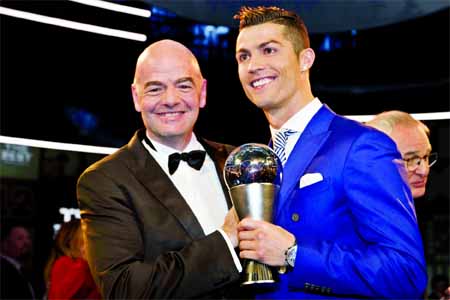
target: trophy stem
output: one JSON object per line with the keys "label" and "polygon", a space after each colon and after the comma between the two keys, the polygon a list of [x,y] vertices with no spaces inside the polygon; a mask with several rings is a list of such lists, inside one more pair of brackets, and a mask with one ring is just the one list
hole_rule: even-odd
{"label": "trophy stem", "polygon": [[275,279],[273,277],[272,271],[268,265],[251,260],[247,260],[242,282],[241,285],[257,284],[268,283],[274,283]]}

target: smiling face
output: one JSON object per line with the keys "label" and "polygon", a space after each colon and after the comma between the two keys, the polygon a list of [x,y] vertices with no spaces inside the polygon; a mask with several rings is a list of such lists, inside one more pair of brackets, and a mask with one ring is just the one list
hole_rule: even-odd
{"label": "smiling face", "polygon": [[165,40],[153,44],[147,48],[139,58],[136,70],[135,81],[132,86],[133,99],[136,111],[140,112],[149,137],[162,144],[181,150],[186,146],[190,139],[194,125],[198,117],[199,111],[206,103],[206,81],[202,77],[197,61],[191,52],[181,44],[173,41]]}
{"label": "smiling face", "polygon": [[[429,155],[432,149],[432,148],[427,135],[423,129],[419,125],[411,127],[412,126],[403,126],[398,123],[392,131],[390,135],[392,139],[396,142],[398,148],[402,155],[403,159],[409,159],[415,157],[423,157]],[[430,169],[427,163],[422,162],[416,169],[412,171],[408,170],[408,181],[412,194],[413,198],[417,198],[423,196],[426,190],[426,185]]]}
{"label": "smiling face", "polygon": [[270,122],[275,119],[282,123],[313,99],[310,89],[308,76],[307,72],[314,61],[314,52],[309,48],[302,50],[297,56],[291,42],[285,37],[283,25],[272,23],[265,23],[243,28],[238,37],[236,45],[236,57],[240,81],[247,96],[257,107],[263,109]]}

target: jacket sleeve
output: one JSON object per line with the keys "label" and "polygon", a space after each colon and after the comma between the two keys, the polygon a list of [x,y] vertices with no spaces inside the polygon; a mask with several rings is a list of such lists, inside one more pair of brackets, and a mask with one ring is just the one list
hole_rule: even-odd
{"label": "jacket sleeve", "polygon": [[383,297],[399,299],[420,297],[425,290],[427,279],[421,238],[418,228],[413,201],[405,178],[406,174],[400,157],[393,142],[386,135],[373,131],[363,134],[353,142],[346,156],[342,175],[338,181],[343,181],[339,188],[334,187],[332,192],[346,200],[346,208],[352,221],[355,234],[364,246],[353,248],[339,241],[326,240],[314,245],[299,245],[297,255],[296,266],[289,278],[290,284],[294,286],[306,282],[318,282],[330,288],[334,294],[349,295],[357,295],[369,297]]}
{"label": "jacket sleeve", "polygon": [[[197,298],[214,291],[237,279],[239,275],[225,241],[218,231],[198,240],[188,240],[187,233],[183,236],[176,237],[166,247],[161,243],[169,243],[167,239],[159,242],[156,237],[149,243],[143,240],[153,233],[143,232],[142,221],[136,218],[136,212],[131,199],[130,190],[109,173],[96,169],[86,171],[80,178],[77,187],[77,196],[79,201],[83,223],[83,228],[87,243],[87,257],[93,276],[106,299]],[[154,236],[162,236],[157,231],[159,227],[155,226]],[[161,234],[172,236],[170,232]],[[166,251],[159,251],[165,247]]]}

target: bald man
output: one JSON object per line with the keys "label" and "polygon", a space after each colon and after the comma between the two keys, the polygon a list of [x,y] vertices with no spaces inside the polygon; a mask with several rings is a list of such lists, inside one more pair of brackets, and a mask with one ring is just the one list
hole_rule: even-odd
{"label": "bald man", "polygon": [[412,194],[413,198],[418,198],[423,196],[426,191],[426,186],[430,168],[437,160],[437,153],[431,153],[432,149],[429,139],[429,130],[427,126],[420,121],[415,119],[408,113],[400,111],[386,111],[378,115],[366,124],[382,131],[391,137],[394,141],[405,162],[405,166],[407,170],[408,177],[408,181]]}
{"label": "bald man", "polygon": [[228,298],[233,291],[234,283],[239,277],[241,266],[234,249],[237,245],[236,233],[231,232],[234,211],[228,213],[231,203],[222,176],[223,164],[233,147],[204,140],[194,134],[193,129],[201,108],[206,105],[206,81],[202,76],[198,62],[192,53],[180,43],[169,40],[163,40],[152,44],[139,56],[131,89],[135,110],[141,114],[145,129],[138,130],[128,144],[111,155],[89,167],[80,177],[77,188],[77,192],[87,245],[87,256],[92,273],[105,299],[196,298]]}

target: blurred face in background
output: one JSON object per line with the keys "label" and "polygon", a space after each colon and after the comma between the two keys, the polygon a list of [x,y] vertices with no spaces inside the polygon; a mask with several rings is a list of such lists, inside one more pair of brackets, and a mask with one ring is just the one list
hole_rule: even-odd
{"label": "blurred face in background", "polygon": [[19,226],[12,228],[10,233],[5,239],[2,243],[2,252],[6,255],[15,259],[20,260],[24,258],[31,253],[32,246],[32,242],[31,237],[29,232],[26,228]]}

